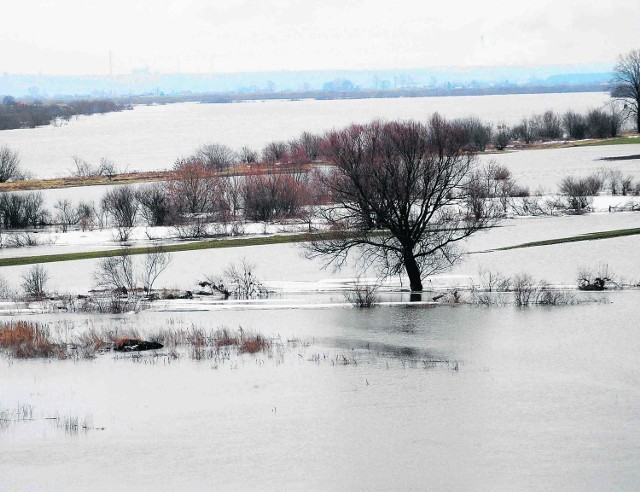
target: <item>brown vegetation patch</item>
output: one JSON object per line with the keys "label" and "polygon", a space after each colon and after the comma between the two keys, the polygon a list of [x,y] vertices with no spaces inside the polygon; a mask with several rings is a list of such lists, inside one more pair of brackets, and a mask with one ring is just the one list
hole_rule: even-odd
{"label": "brown vegetation patch", "polygon": [[62,358],[66,358],[66,352],[64,348],[50,340],[48,330],[35,323],[31,323],[23,321],[18,321],[0,324],[0,347],[8,351],[13,357],[20,358],[57,357]]}

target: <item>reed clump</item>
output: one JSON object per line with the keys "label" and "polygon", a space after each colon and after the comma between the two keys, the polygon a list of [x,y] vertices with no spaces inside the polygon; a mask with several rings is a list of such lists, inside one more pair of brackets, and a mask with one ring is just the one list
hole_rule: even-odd
{"label": "reed clump", "polygon": [[48,329],[38,324],[25,321],[11,321],[0,324],[0,347],[16,358],[67,358],[66,348],[51,339]]}

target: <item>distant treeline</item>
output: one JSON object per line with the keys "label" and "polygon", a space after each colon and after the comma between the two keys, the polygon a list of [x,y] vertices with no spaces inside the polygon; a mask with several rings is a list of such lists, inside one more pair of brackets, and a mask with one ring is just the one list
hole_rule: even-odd
{"label": "distant treeline", "polygon": [[107,113],[121,110],[123,107],[112,100],[104,99],[97,100],[85,99],[74,100],[64,103],[56,103],[26,102],[16,101],[12,96],[5,96],[0,107],[0,130],[24,128],[34,128],[38,126],[48,125],[58,119],[67,120],[76,115],[89,115],[99,113]]}
{"label": "distant treeline", "polygon": [[608,92],[611,88],[606,84],[584,84],[580,85],[501,86],[474,88],[470,87],[450,88],[410,88],[377,90],[354,88],[350,90],[339,91],[315,90],[311,91],[247,92],[229,93],[213,92],[209,93],[167,94],[154,94],[131,96],[114,99],[121,104],[166,104],[180,102],[220,103],[230,103],[242,101],[265,100],[283,100],[314,99],[319,100],[422,97],[472,96],[522,94],[567,93],[582,92]]}

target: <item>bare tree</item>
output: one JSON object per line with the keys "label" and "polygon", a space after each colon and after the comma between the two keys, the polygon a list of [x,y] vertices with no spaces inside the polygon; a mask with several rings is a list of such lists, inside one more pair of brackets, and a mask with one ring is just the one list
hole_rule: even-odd
{"label": "bare tree", "polygon": [[544,140],[555,140],[562,137],[562,126],[560,117],[551,110],[548,110],[541,114],[534,115],[533,118],[534,125],[537,129],[538,136]]}
{"label": "bare tree", "polygon": [[263,148],[262,155],[262,159],[266,162],[272,164],[283,161],[287,156],[288,146],[286,142],[278,141],[274,141],[269,143]]}
{"label": "bare tree", "polygon": [[169,182],[169,194],[178,211],[183,214],[202,214],[211,213],[215,208],[215,204],[218,197],[218,179],[209,172],[202,163],[197,160],[187,160],[177,164],[175,168],[175,179]]}
{"label": "bare tree", "polygon": [[22,286],[25,293],[29,296],[38,299],[42,299],[45,295],[45,287],[50,275],[40,263],[32,266],[30,269],[22,274]]}
{"label": "bare tree", "polygon": [[486,147],[492,140],[492,128],[491,124],[484,123],[478,117],[468,117],[459,119],[453,121],[453,124],[461,129],[466,148],[473,151],[484,151]]}
{"label": "bare tree", "polygon": [[592,138],[603,138],[616,137],[619,133],[622,123],[622,117],[611,108],[611,111],[608,113],[600,109],[594,109],[589,111],[586,116],[587,126],[587,135]]}
{"label": "bare tree", "polygon": [[72,177],[89,177],[98,175],[98,170],[91,165],[90,163],[78,156],[72,156],[75,167],[70,173]]}
{"label": "bare tree", "polygon": [[104,157],[100,159],[100,164],[98,168],[98,175],[108,177],[109,180],[112,180],[118,173],[117,167],[113,161]]}
{"label": "bare tree", "polygon": [[163,248],[160,246],[155,248],[144,257],[142,275],[141,281],[145,291],[148,293],[152,290],[154,284],[158,277],[169,265],[171,261],[171,254],[169,253]]}
{"label": "bare tree", "polygon": [[22,179],[23,175],[20,169],[20,160],[18,152],[5,145],[0,148],[0,182],[5,182],[12,179],[15,180]]}
{"label": "bare tree", "polygon": [[66,199],[58,199],[53,208],[57,210],[56,218],[59,223],[62,227],[62,232],[67,232],[68,226],[72,225],[77,224],[79,220],[79,216],[78,209],[74,208],[70,200]]}
{"label": "bare tree", "polygon": [[234,164],[238,161],[238,156],[232,149],[225,145],[224,145],[214,143],[201,146],[197,151],[195,157],[199,159],[206,167],[218,170],[222,170],[226,169]]}
{"label": "bare tree", "polygon": [[562,118],[563,126],[570,138],[571,138],[580,140],[586,138],[588,125],[584,115],[571,111],[567,111]]}
{"label": "bare tree", "polygon": [[495,133],[494,144],[497,150],[504,150],[509,144],[511,140],[511,131],[505,123],[502,123],[497,126],[497,132]]}
{"label": "bare tree", "polygon": [[128,240],[131,230],[135,225],[139,205],[134,188],[131,186],[119,186],[114,189],[107,192],[102,199],[101,205],[103,210],[111,217],[116,228],[117,228],[120,241],[124,241]]}
{"label": "bare tree", "polygon": [[325,152],[335,169],[324,179],[334,204],[323,208],[323,217],[331,228],[330,232],[321,235],[308,245],[308,256],[326,256],[328,263],[338,268],[344,264],[350,250],[359,250],[363,266],[376,264],[384,275],[394,275],[406,270],[412,291],[422,291],[422,280],[427,276],[442,271],[454,263],[462,255],[456,246],[471,234],[494,224],[495,216],[488,214],[477,218],[468,212],[464,206],[467,183],[474,164],[475,154],[462,151],[463,141],[455,127],[436,114],[427,125],[411,121],[383,123],[378,121],[365,125],[353,125],[343,130],[330,132],[326,137]]}
{"label": "bare tree", "polygon": [[257,162],[259,158],[258,152],[252,149],[247,146],[243,146],[238,154],[238,158],[240,162],[248,164],[253,164]]}
{"label": "bare tree", "polygon": [[603,177],[597,174],[593,174],[582,178],[576,178],[572,176],[568,176],[562,179],[559,186],[560,193],[565,196],[567,201],[566,208],[571,209],[574,213],[581,214],[587,211],[592,201],[592,197],[596,195],[602,190],[603,184]]}
{"label": "bare tree", "polygon": [[200,283],[201,286],[209,286],[212,291],[222,294],[226,300],[233,294],[236,298],[246,299],[254,297],[266,296],[269,292],[255,275],[256,266],[243,258],[237,263],[230,263],[222,275],[214,275],[206,276],[206,280]]}
{"label": "bare tree", "polygon": [[613,83],[615,84],[611,94],[616,99],[624,101],[626,109],[631,117],[635,119],[637,131],[640,134],[640,50],[633,50],[626,54],[619,56],[618,61],[614,69],[614,74]]}
{"label": "bare tree", "polygon": [[537,136],[534,122],[532,118],[526,118],[526,117],[521,120],[521,122],[513,128],[513,132],[514,138],[519,139],[526,144],[528,144],[535,140]]}
{"label": "bare tree", "polygon": [[141,206],[141,215],[149,226],[160,226],[171,225],[175,220],[175,207],[171,200],[167,187],[164,183],[154,183],[137,189],[136,196]]}
{"label": "bare tree", "polygon": [[125,248],[120,255],[108,257],[101,259],[98,264],[98,268],[93,275],[96,286],[113,290],[118,290],[127,293],[135,291],[135,277],[132,259],[128,251]]}
{"label": "bare tree", "polygon": [[85,202],[81,201],[78,205],[76,211],[78,218],[78,222],[82,231],[92,230],[95,225],[98,215],[94,202]]}

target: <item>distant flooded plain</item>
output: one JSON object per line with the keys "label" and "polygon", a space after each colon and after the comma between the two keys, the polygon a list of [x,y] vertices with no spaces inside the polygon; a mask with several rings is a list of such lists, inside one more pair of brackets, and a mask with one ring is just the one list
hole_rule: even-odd
{"label": "distant flooded plain", "polygon": [[580,112],[605,106],[610,100],[608,93],[569,93],[561,94],[404,98],[345,100],[256,101],[226,104],[204,104],[188,103],[159,106],[137,106],[131,111],[79,117],[63,125],[0,132],[0,145],[6,144],[20,152],[23,168],[39,178],[64,176],[74,169],[73,155],[96,165],[102,157],[112,160],[120,170],[143,171],[170,169],[177,158],[193,153],[200,145],[219,142],[237,150],[245,145],[259,151],[267,142],[295,138],[305,131],[320,133],[356,122],[364,123],[376,118],[426,120],[436,111],[448,118],[476,116],[495,125],[501,123],[514,124],[525,117],[551,109],[559,113],[570,109]]}

